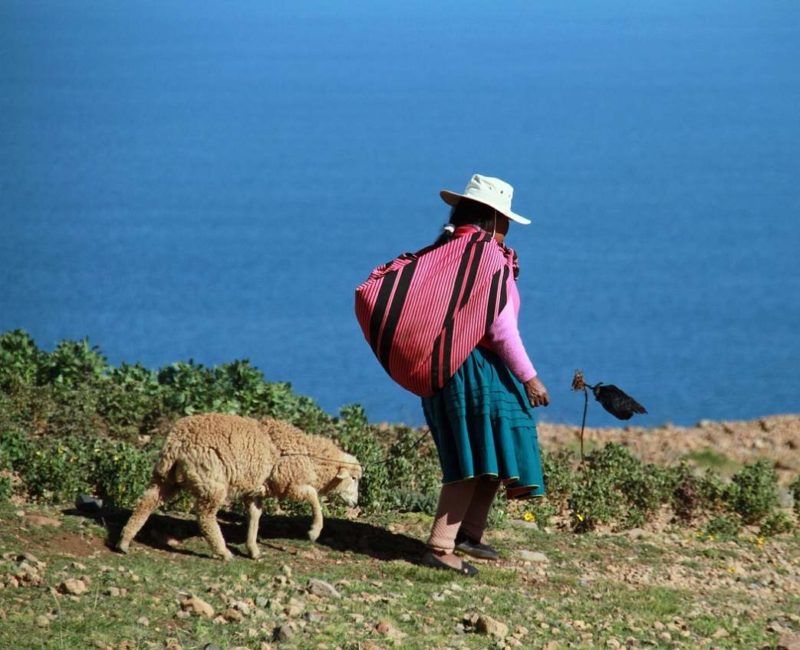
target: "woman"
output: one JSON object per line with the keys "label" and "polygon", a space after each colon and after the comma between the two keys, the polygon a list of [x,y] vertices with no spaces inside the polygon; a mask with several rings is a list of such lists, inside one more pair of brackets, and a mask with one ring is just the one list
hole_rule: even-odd
{"label": "woman", "polygon": [[[498,552],[485,542],[484,533],[491,504],[500,485],[504,484],[508,498],[538,497],[545,494],[533,408],[549,405],[549,396],[523,346],[517,324],[520,299],[516,284],[516,267],[514,263],[514,272],[503,289],[507,294],[504,306],[485,331],[485,335],[454,374],[431,396],[422,398],[423,411],[436,445],[443,473],[443,481],[436,514],[422,563],[429,566],[475,576],[478,570],[455,554],[455,550],[483,559],[498,559]],[[531,221],[511,211],[512,187],[501,180],[475,174],[462,195],[442,190],[442,199],[453,207],[450,220],[433,248],[483,232],[491,234],[494,241],[487,244],[500,247],[506,256],[516,262],[516,256],[503,245],[511,221],[527,225]]]}

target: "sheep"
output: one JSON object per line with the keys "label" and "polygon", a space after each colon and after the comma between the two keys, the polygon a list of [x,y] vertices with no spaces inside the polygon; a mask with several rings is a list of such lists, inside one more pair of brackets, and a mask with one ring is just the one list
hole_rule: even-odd
{"label": "sheep", "polygon": [[337,493],[350,506],[356,506],[361,467],[356,458],[343,452],[331,441],[323,437],[309,435],[288,423],[272,419],[257,420],[233,415],[211,413],[181,418],[171,428],[154,469],[151,482],[122,531],[116,549],[127,554],[130,543],[156,508],[184,487],[195,496],[197,517],[200,530],[215,554],[228,561],[233,557],[227,548],[215,515],[230,493],[238,493],[247,507],[248,519],[246,547],[250,556],[256,560],[260,555],[256,540],[263,498],[268,496],[309,501],[314,515],[307,537],[315,542],[322,529],[322,514],[318,494]]}

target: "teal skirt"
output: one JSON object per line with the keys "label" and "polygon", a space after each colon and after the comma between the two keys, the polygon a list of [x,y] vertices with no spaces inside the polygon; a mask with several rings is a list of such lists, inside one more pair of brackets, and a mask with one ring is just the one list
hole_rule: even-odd
{"label": "teal skirt", "polygon": [[523,386],[496,354],[478,346],[449,381],[432,397],[421,398],[424,414],[437,448],[445,484],[480,476],[495,476],[504,483],[508,499],[513,499],[544,496],[545,491],[535,418]]}

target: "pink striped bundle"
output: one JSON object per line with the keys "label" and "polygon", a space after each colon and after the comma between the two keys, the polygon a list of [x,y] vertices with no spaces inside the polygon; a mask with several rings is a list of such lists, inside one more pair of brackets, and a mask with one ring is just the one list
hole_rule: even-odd
{"label": "pink striped bundle", "polygon": [[439,247],[429,247],[414,253],[407,253],[373,270],[367,280],[356,289],[356,315],[366,338],[376,356],[389,375],[403,387],[420,396],[430,396],[440,389],[464,362],[505,306],[508,295],[507,284],[513,276],[513,251],[498,244],[488,232],[475,228]]}

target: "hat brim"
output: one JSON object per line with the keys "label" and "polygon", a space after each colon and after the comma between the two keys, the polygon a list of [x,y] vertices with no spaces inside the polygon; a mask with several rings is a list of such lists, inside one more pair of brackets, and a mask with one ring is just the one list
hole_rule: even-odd
{"label": "hat brim", "polygon": [[508,210],[501,209],[492,204],[478,199],[474,197],[456,193],[448,190],[441,190],[440,196],[444,202],[451,206],[456,206],[462,199],[466,199],[472,201],[485,205],[492,208],[509,219],[515,222],[523,225],[527,225],[531,224],[531,220],[527,218]]}

